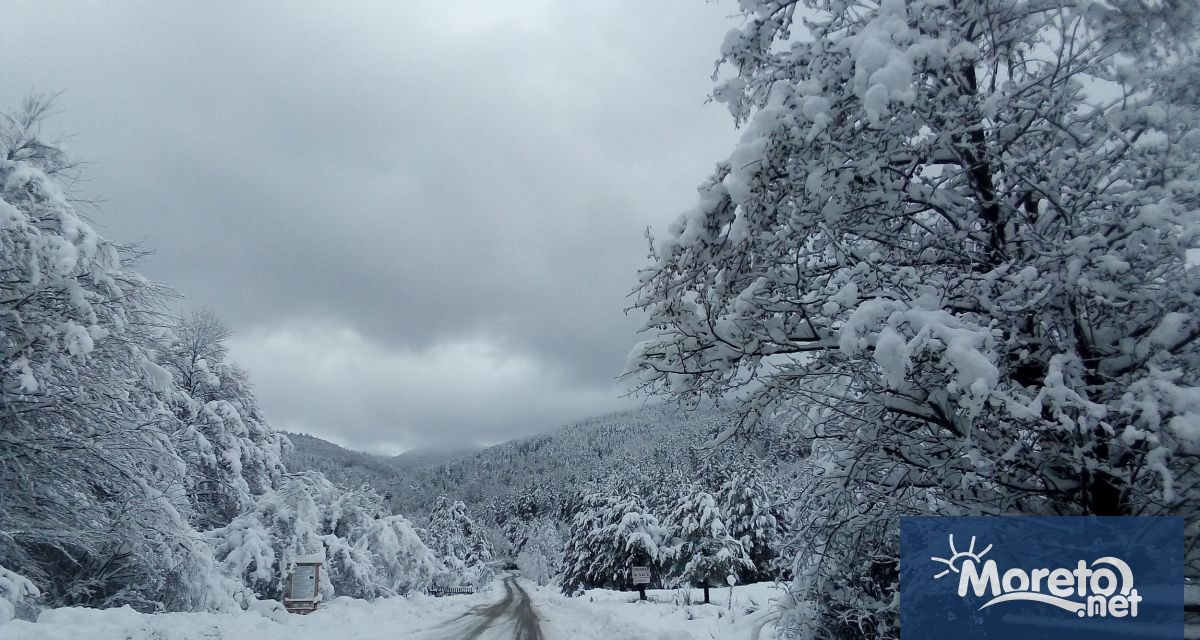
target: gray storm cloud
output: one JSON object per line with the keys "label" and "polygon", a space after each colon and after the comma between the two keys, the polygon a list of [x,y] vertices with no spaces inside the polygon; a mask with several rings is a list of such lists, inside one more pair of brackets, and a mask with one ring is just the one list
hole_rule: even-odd
{"label": "gray storm cloud", "polygon": [[18,1],[0,7],[0,104],[12,108],[29,92],[62,92],[52,130],[72,134],[67,146],[85,165],[79,196],[103,200],[94,219],[108,236],[155,250],[142,271],[184,293],[186,306],[212,308],[236,330],[234,354],[249,369],[268,412],[277,423],[369,449],[500,441],[629,403],[613,380],[634,340],[639,318],[625,317],[626,296],[645,257],[644,228],[660,227],[693,202],[695,187],[737,135],[722,107],[704,104],[717,48],[731,21],[732,7],[687,0],[647,3],[504,2],[232,4]]}

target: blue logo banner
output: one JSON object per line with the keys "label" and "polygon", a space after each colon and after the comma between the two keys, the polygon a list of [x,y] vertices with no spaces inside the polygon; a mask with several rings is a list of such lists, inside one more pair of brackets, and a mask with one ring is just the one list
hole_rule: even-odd
{"label": "blue logo banner", "polygon": [[901,517],[900,576],[901,637],[907,640],[934,638],[977,638],[995,640],[1158,638],[1181,638],[1183,634],[1183,519],[1178,517],[956,517]]}

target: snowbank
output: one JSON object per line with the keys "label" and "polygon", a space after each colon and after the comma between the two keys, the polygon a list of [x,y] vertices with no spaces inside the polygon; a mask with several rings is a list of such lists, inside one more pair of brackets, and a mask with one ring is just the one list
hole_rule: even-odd
{"label": "snowbank", "polygon": [[377,640],[381,637],[408,638],[438,635],[433,631],[455,613],[472,606],[497,599],[497,593],[485,592],[480,594],[436,598],[420,595],[366,601],[347,598],[335,598],[310,615],[295,615],[279,611],[267,600],[258,609],[234,614],[194,613],[141,614],[127,607],[102,610],[81,608],[63,608],[44,611],[35,623],[17,620],[0,625],[0,636],[7,640],[76,640],[83,637],[92,640],[238,640]]}
{"label": "snowbank", "polygon": [[593,589],[577,597],[567,597],[552,588],[527,588],[542,619],[546,640],[568,639],[575,640],[750,640],[756,637],[760,640],[774,640],[773,604],[781,589],[772,582],[733,587],[732,592],[730,588],[714,588],[709,591],[712,604],[704,605],[702,589],[647,590],[647,602],[638,602],[638,593]]}

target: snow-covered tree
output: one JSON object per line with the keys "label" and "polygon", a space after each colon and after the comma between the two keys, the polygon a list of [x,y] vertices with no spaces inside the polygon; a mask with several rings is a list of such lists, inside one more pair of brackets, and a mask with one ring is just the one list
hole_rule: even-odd
{"label": "snow-covered tree", "polygon": [[178,388],[197,400],[206,401],[217,399],[222,384],[214,369],[227,362],[228,354],[227,342],[231,335],[230,329],[210,310],[204,309],[192,313],[174,324],[169,334],[162,365],[172,374]]}
{"label": "snow-covered tree", "polygon": [[222,526],[251,505],[255,497],[276,486],[283,470],[282,455],[289,442],[268,425],[252,392],[245,372],[228,359],[228,329],[212,312],[202,311],[180,320],[167,332],[158,359],[177,383],[176,390],[170,397],[170,406],[181,423],[172,436],[188,465],[189,495],[195,507],[194,522],[200,529]]}
{"label": "snow-covered tree", "polygon": [[338,595],[366,598],[400,595],[426,586],[445,569],[436,556],[424,543],[409,522],[402,517],[384,515],[381,497],[369,490],[349,490],[337,487],[318,473],[308,472],[284,476],[280,489],[262,494],[250,511],[235,518],[229,525],[205,533],[225,571],[238,578],[261,598],[279,599],[286,589],[288,578],[298,561],[318,560],[323,562],[322,598]]}
{"label": "snow-covered tree", "polygon": [[622,589],[632,586],[632,566],[650,566],[653,574],[657,574],[666,557],[663,545],[665,530],[656,517],[647,510],[641,499],[635,496],[618,497],[600,493],[593,493],[586,496],[571,525],[563,560],[564,569],[561,584],[564,593],[572,594],[586,588],[607,588]]}
{"label": "snow-covered tree", "polygon": [[351,538],[356,558],[365,557],[369,558],[367,572],[358,579],[358,588],[353,592],[343,588],[343,594],[366,598],[401,595],[428,587],[437,575],[445,570],[443,563],[421,539],[414,526],[401,515],[387,515],[365,522],[363,527],[352,534]]}
{"label": "snow-covered tree", "polygon": [[550,504],[555,498],[548,496],[545,488],[532,484],[528,484],[493,504],[493,511],[514,556],[519,554],[536,528],[540,526],[544,518],[551,509]]}
{"label": "snow-covered tree", "polygon": [[232,603],[204,548],[187,522],[191,509],[186,497],[186,467],[169,436],[177,425],[161,401],[173,388],[170,374],[155,362],[153,347],[162,293],[129,267],[140,254],[98,236],[63,189],[74,168],[61,149],[41,139],[40,122],[49,104],[32,100],[16,115],[0,115],[0,565],[35,582],[48,604],[131,605],[143,609],[221,607]]}
{"label": "snow-covered tree", "polygon": [[724,523],[729,534],[740,542],[752,565],[739,574],[740,581],[744,583],[776,579],[776,563],[782,543],[781,536],[781,525],[772,506],[771,495],[757,468],[745,466],[733,470],[716,495],[717,502],[724,513]]}
{"label": "snow-covered tree", "polygon": [[442,495],[437,501],[431,514],[427,537],[430,546],[446,564],[451,573],[447,578],[452,582],[478,586],[492,579],[493,573],[487,564],[493,559],[492,546],[487,532],[470,517],[463,501],[453,501]]}
{"label": "snow-covered tree", "polygon": [[[647,387],[687,401],[742,390],[743,426],[780,409],[795,412],[795,426],[826,445],[816,494],[830,499],[809,535],[827,559],[818,569],[797,567],[798,588],[820,591],[823,577],[861,570],[862,564],[837,554],[906,512],[972,513],[1195,514],[1200,444],[1200,319],[1199,274],[1186,255],[1200,240],[1200,135],[1197,131],[1196,52],[1187,48],[1198,27],[1196,3],[1017,0],[1010,2],[750,0],[741,3],[746,22],[725,39],[720,57],[732,70],[713,93],[746,128],[739,146],[700,189],[700,201],[651,246],[652,264],[641,273],[636,306],[648,312],[647,339],[632,352],[628,371]],[[894,599],[879,610],[857,609],[850,624],[880,637],[895,634]],[[844,612],[824,611],[819,616],[836,624]],[[1189,575],[1197,575],[1197,554],[1189,555]]]}
{"label": "snow-covered tree", "polygon": [[739,576],[753,569],[753,564],[741,542],[731,535],[724,521],[724,515],[714,496],[706,491],[696,490],[684,494],[679,498],[668,519],[671,563],[670,574],[684,583],[701,586],[704,591],[704,603],[710,603],[710,586],[723,584],[734,586]]}
{"label": "snow-covered tree", "polygon": [[530,525],[523,537],[525,542],[516,558],[516,563],[523,577],[543,586],[551,582],[562,570],[564,550],[564,541],[557,527],[551,520],[539,519]]}

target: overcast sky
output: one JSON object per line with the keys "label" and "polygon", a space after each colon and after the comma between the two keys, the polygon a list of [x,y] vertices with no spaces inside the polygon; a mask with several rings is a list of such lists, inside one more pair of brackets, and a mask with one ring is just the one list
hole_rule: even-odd
{"label": "overcast sky", "polygon": [[6,0],[0,7],[0,107],[11,109],[30,93],[62,92],[49,133],[70,135],[68,151],[89,164],[79,195],[104,199],[95,221],[105,236],[155,250],[142,272],[181,291],[184,308],[209,307],[234,329],[233,356],[248,369],[268,415],[278,427],[312,433],[354,448],[391,453],[414,447],[499,442],[629,404],[616,381],[641,319],[624,315],[637,268],[645,263],[644,227],[661,228],[695,200],[695,187],[730,149],[737,134],[724,107],[706,103],[715,56],[724,33],[737,23],[732,6],[693,0],[346,2],[153,2]]}

